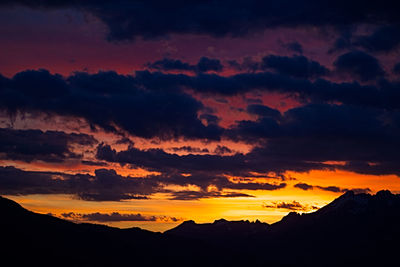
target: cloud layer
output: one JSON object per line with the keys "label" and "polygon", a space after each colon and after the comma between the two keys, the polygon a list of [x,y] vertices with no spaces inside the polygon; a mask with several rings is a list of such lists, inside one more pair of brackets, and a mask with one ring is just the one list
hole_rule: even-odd
{"label": "cloud layer", "polygon": [[259,32],[267,28],[282,27],[317,26],[327,26],[340,27],[356,24],[387,24],[399,22],[396,3],[392,1],[354,1],[350,2],[346,1],[323,2],[314,0],[304,0],[300,1],[288,0],[278,2],[268,1],[229,1],[223,0],[217,1],[193,2],[171,1],[167,3],[157,0],[145,2],[120,0],[109,3],[100,0],[84,1],[21,1],[1,1],[3,6],[25,5],[32,8],[57,9],[71,8],[90,13],[101,21],[107,26],[109,31],[108,40],[131,40],[138,37],[147,38],[153,38],[170,34],[205,34],[218,37],[229,36],[244,36],[254,32]]}

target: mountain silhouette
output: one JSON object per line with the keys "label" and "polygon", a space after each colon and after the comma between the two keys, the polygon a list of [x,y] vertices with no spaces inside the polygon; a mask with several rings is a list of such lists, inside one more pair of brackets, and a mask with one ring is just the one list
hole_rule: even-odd
{"label": "mountain silhouette", "polygon": [[258,221],[254,222],[244,221],[228,221],[224,219],[220,219],[213,222],[214,223],[197,224],[192,220],[184,222],[175,228],[168,230],[163,234],[168,235],[177,236],[195,239],[208,240],[213,239],[214,242],[222,241],[224,242],[228,239],[248,238],[256,234],[264,233],[268,230],[269,224],[260,222]]}
{"label": "mountain silhouette", "polygon": [[212,223],[198,224],[193,221],[187,221],[164,233],[156,233],[137,228],[121,229],[95,224],[77,224],[47,215],[33,213],[23,208],[18,204],[8,199],[0,197],[0,209],[2,216],[0,223],[0,230],[2,245],[2,261],[12,262],[12,266],[193,266],[399,266],[400,216],[400,195],[393,194],[389,191],[380,191],[376,195],[359,194],[349,191],[330,203],[313,213],[301,214],[291,212],[280,221],[270,225],[259,222],[218,220]]}

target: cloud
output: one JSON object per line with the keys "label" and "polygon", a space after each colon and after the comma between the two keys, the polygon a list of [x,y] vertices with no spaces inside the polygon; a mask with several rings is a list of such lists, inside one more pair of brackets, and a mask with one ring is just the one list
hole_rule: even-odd
{"label": "cloud", "polygon": [[290,76],[309,79],[310,78],[314,78],[326,75],[330,72],[328,69],[317,62],[309,59],[304,56],[294,56],[290,57],[282,56],[270,55],[262,58],[261,69],[272,69],[277,72],[283,74]]}
{"label": "cloud", "polygon": [[67,159],[77,159],[82,158],[82,155],[74,152],[72,147],[75,145],[88,146],[92,146],[99,142],[94,137],[89,135],[72,133],[68,134],[58,131],[48,131],[44,132],[40,130],[18,130],[7,128],[0,128],[0,153],[3,154],[2,158],[13,160],[17,160],[29,162],[38,160],[48,162],[61,162]]}
{"label": "cloud", "polygon": [[[366,106],[381,108],[400,108],[399,102],[393,99],[400,97],[399,82],[380,79],[380,65],[372,59],[369,66],[364,67],[373,71],[374,61],[377,65],[375,70],[376,78],[379,79],[375,85],[362,85],[357,81],[359,75],[363,76],[364,74],[360,73],[359,64],[364,64],[362,60],[351,62],[348,65],[344,64],[349,59],[345,57],[343,65],[339,69],[343,71],[346,67],[352,70],[344,73],[357,80],[351,82],[335,82],[320,78],[313,81],[306,79],[296,78],[277,73],[267,72],[241,73],[229,76],[222,76],[214,74],[200,74],[193,76],[181,74],[167,74],[159,72],[139,71],[135,72],[135,83],[151,90],[160,90],[160,88],[174,91],[191,89],[197,93],[210,94],[221,96],[230,96],[248,93],[249,92],[271,92],[284,94],[299,101],[306,103],[312,102],[327,103],[338,102],[351,105]],[[367,54],[366,61],[371,58]],[[372,74],[368,79],[372,79]],[[355,72],[359,73],[354,75]]]}
{"label": "cloud", "polygon": [[[117,152],[108,145],[100,144],[97,149],[97,159],[123,164],[125,164],[163,173],[163,175],[152,179],[164,183],[184,186],[189,185],[196,185],[205,190],[209,186],[216,186],[219,190],[226,189],[243,190],[241,189],[252,190],[277,190],[285,187],[286,183],[275,184],[250,182],[251,183],[235,183],[228,180],[223,174],[231,174],[239,176],[247,174],[252,171],[266,171],[269,166],[260,165],[259,161],[254,161],[246,157],[242,154],[226,155],[228,156],[218,155],[196,155],[192,154],[179,156],[175,154],[170,154],[158,149],[141,150],[131,147],[126,150]],[[191,174],[188,177],[180,173]]]}
{"label": "cloud", "polygon": [[166,222],[170,221],[175,222],[182,220],[175,217],[161,216],[145,216],[139,213],[135,214],[130,213],[126,214],[117,212],[107,213],[101,213],[97,212],[93,213],[79,213],[69,212],[67,213],[62,213],[61,216],[62,218],[77,221],[85,221],[108,222],[117,222],[130,221],[134,222],[145,221],[151,221],[149,222],[160,221]]}
{"label": "cloud", "polygon": [[[278,92],[304,102],[323,102],[327,103],[338,102],[346,104],[384,108],[399,108],[399,102],[394,100],[400,96],[399,83],[381,80],[375,85],[361,85],[357,82],[347,83],[336,83],[322,79],[312,81],[269,72],[243,73],[230,76],[221,76],[214,74],[200,74],[193,76],[181,74],[166,74],[158,72],[138,71],[134,76],[118,74],[114,72],[100,72],[96,74],[77,73],[65,78],[59,75],[53,75],[44,70],[20,72],[11,79],[4,78],[4,82],[0,83],[0,109],[14,115],[17,112],[39,114],[49,114],[85,118],[91,126],[122,134],[124,131],[143,138],[152,138],[171,139],[175,138],[219,140],[224,131],[218,124],[220,119],[215,115],[201,113],[207,110],[203,104],[184,91],[190,89],[198,93],[221,95],[230,95],[243,94],[252,91]],[[40,91],[42,87],[45,92],[32,95],[33,90]],[[342,66],[343,61],[339,61],[341,71],[349,67]],[[358,67],[354,67],[356,72],[360,71]]]}
{"label": "cloud", "polygon": [[[261,61],[256,61],[249,57],[244,58],[241,63],[235,60],[228,61],[228,64],[233,68],[239,71],[248,71],[252,72],[259,71],[272,70],[279,74],[285,75],[296,78],[310,79],[329,75],[329,69],[319,63],[319,62],[311,60],[304,56],[300,55],[294,55],[290,57],[287,56],[269,55],[262,58]],[[301,45],[299,48],[295,43],[291,45],[294,46],[294,49],[301,49]]]}
{"label": "cloud", "polygon": [[261,32],[267,28],[281,27],[328,26],[338,27],[343,25],[364,24],[395,24],[399,22],[396,3],[392,2],[370,1],[337,1],[323,2],[315,0],[304,0],[300,1],[288,0],[277,2],[252,0],[248,1],[241,0],[232,2],[225,0],[214,2],[193,2],[169,1],[167,5],[164,1],[154,0],[145,2],[118,0],[111,3],[99,0],[89,1],[80,0],[76,1],[26,1],[22,0],[12,1],[1,1],[1,6],[11,6],[22,5],[33,8],[48,9],[60,9],[71,8],[94,15],[108,27],[108,39],[113,41],[130,40],[140,37],[147,39],[174,34],[204,34],[216,37],[231,36],[246,36],[255,32]]}
{"label": "cloud", "polygon": [[227,198],[246,197],[254,197],[254,196],[247,194],[236,192],[231,192],[225,193],[217,191],[192,191],[188,190],[186,191],[180,191],[174,192],[173,191],[171,200],[195,200],[207,198]]}
{"label": "cloud", "polygon": [[315,186],[318,188],[324,191],[328,191],[336,193],[338,193],[342,192],[342,189],[338,188],[340,187],[334,186]]}
{"label": "cloud", "polygon": [[221,155],[233,153],[233,151],[227,147],[225,146],[217,145],[217,146],[214,151],[215,154]]}
{"label": "cloud", "polygon": [[205,113],[206,114],[201,114],[199,117],[200,119],[205,121],[206,123],[206,125],[218,125],[219,121],[220,123],[220,118],[214,115]]}
{"label": "cloud", "polygon": [[341,188],[337,186],[318,186],[311,185],[304,183],[299,183],[293,186],[296,188],[298,188],[306,191],[308,190],[312,190],[316,188],[321,190],[326,191],[337,193],[343,193],[348,191],[352,191],[358,194],[359,193],[369,193],[372,191],[368,188],[353,188],[349,189],[345,188]]}
{"label": "cloud", "polygon": [[[218,183],[213,179],[223,181],[221,174],[227,174],[237,176],[242,176],[252,172],[281,174],[287,171],[306,172],[312,170],[331,170],[338,169],[360,173],[380,175],[387,174],[400,174],[396,165],[400,160],[397,152],[400,145],[398,138],[399,133],[400,113],[372,108],[360,107],[351,105],[315,104],[311,104],[289,110],[279,116],[274,116],[281,113],[265,108],[268,112],[254,121],[246,120],[238,122],[236,126],[226,130],[226,137],[236,141],[243,141],[249,143],[258,143],[248,154],[237,153],[232,155],[181,155],[170,154],[160,149],[139,150],[133,147],[118,152],[108,145],[102,144],[97,147],[97,158],[101,160],[134,166],[164,173],[173,173],[177,172],[196,174],[201,174],[202,182],[194,182],[200,186]],[[346,164],[325,164],[326,161],[344,161]],[[210,178],[206,179],[205,169],[209,172]],[[189,179],[178,179],[180,183]],[[232,184],[227,185],[234,189]],[[261,189],[260,185],[256,186]]]}
{"label": "cloud", "polygon": [[[14,167],[0,167],[0,194],[9,195],[50,194],[68,194],[80,199],[88,201],[119,201],[132,199],[145,200],[154,194],[159,192],[171,194],[174,199],[187,199],[217,197],[251,197],[249,195],[238,192],[223,192],[224,189],[241,190],[276,190],[286,187],[285,183],[276,184],[248,182],[250,183],[234,183],[230,181],[225,177],[212,174],[206,172],[195,172],[188,177],[184,175],[175,172],[143,177],[126,177],[119,175],[113,169],[99,169],[95,170],[95,175],[83,174],[69,174],[58,172],[25,171]],[[178,185],[182,186],[191,185],[196,185],[200,187],[202,191],[176,191],[165,189],[165,185]],[[213,191],[206,190],[210,185],[217,188]]]}
{"label": "cloud", "polygon": [[295,41],[296,42],[292,42],[284,44],[283,43],[283,47],[284,47],[290,51],[300,53],[298,54],[302,54],[303,52],[303,48],[301,44],[299,42]]}
{"label": "cloud", "polygon": [[117,212],[109,213],[98,213],[100,212],[85,214],[78,213],[71,212],[67,213],[63,213],[60,215],[64,218],[68,219],[81,220],[87,221],[108,222],[133,221],[156,221],[156,217],[154,216],[146,217],[140,214],[141,213],[135,214],[121,214]]}
{"label": "cloud", "polygon": [[[368,174],[400,174],[394,166],[400,159],[396,152],[400,145],[396,137],[399,133],[399,113],[370,108],[357,107],[352,105],[311,104],[291,109],[286,112],[278,119],[267,117],[261,117],[254,121],[239,121],[236,126],[227,132],[230,137],[250,143],[257,141],[260,145],[246,155],[246,162],[257,162],[264,167],[279,173],[279,169],[283,170],[296,169],[305,171],[313,169],[339,169]],[[345,165],[329,165],[321,164],[326,161],[346,161]]]}
{"label": "cloud", "polygon": [[276,119],[278,119],[281,117],[281,113],[277,110],[264,105],[258,104],[247,105],[247,111],[248,113],[257,115],[261,117],[268,117]]}
{"label": "cloud", "polygon": [[69,194],[81,199],[89,201],[117,201],[129,199],[145,199],[150,195],[157,191],[161,190],[161,186],[155,181],[148,179],[129,177],[123,177],[119,175],[113,170],[101,169],[97,169],[94,176],[86,174],[78,174],[72,175],[59,172],[24,171],[13,167],[0,167],[0,194],[10,195],[47,194]]}
{"label": "cloud", "polygon": [[393,68],[393,73],[397,75],[400,75],[400,62],[396,64],[395,64]]}
{"label": "cloud", "polygon": [[265,208],[280,209],[284,209],[294,211],[303,211],[308,212],[306,211],[314,210],[318,209],[318,207],[306,205],[303,205],[296,201],[291,201],[293,202],[273,202],[269,204],[264,204],[261,206]]}
{"label": "cloud", "polygon": [[[135,166],[157,171],[166,172],[172,172],[176,170],[186,173],[207,170],[211,172],[219,172],[229,170],[241,169],[245,168],[243,161],[245,157],[241,154],[237,154],[230,156],[208,155],[196,155],[192,154],[179,156],[175,154],[170,154],[160,149],[154,149],[142,150],[132,147],[118,152],[107,145],[101,144],[97,147],[97,151],[96,155],[97,159],[124,164],[131,164]],[[233,163],[237,166],[232,166]]]}
{"label": "cloud", "polygon": [[206,148],[200,148],[189,146],[184,146],[180,147],[175,147],[171,148],[172,151],[176,152],[180,152],[197,153],[209,153],[209,150]]}
{"label": "cloud", "polygon": [[399,46],[400,42],[400,27],[397,25],[387,25],[378,27],[371,35],[358,37],[354,43],[355,46],[361,47],[371,52],[387,52],[391,51],[395,49]]}
{"label": "cloud", "polygon": [[327,187],[321,186],[317,186],[315,187],[324,191],[327,191],[337,193],[343,193],[349,191],[353,191],[356,193],[369,193],[372,191],[368,188],[351,188],[353,189],[342,188],[335,186],[325,186]]}
{"label": "cloud", "polygon": [[374,80],[379,77],[383,76],[385,73],[380,64],[376,58],[364,52],[360,51],[353,51],[344,54],[338,57],[334,63],[337,71],[341,73],[346,73],[354,76],[364,81]]}
{"label": "cloud", "polygon": [[169,71],[172,70],[189,71],[193,71],[195,70],[195,66],[188,64],[190,63],[183,62],[180,60],[167,58],[163,58],[165,59],[154,61],[156,62],[148,63],[147,66],[148,68],[153,69]]}
{"label": "cloud", "polygon": [[92,166],[100,166],[104,167],[107,166],[107,163],[98,161],[94,161],[82,160],[81,163],[85,165]]}
{"label": "cloud", "polygon": [[201,57],[196,67],[197,70],[201,72],[215,71],[217,72],[222,71],[223,67],[219,60],[217,59],[212,59],[205,57]]}
{"label": "cloud", "polygon": [[147,65],[148,68],[153,69],[164,71],[182,71],[203,72],[207,72],[212,71],[219,72],[223,70],[223,66],[220,61],[221,60],[216,59],[212,59],[207,57],[201,57],[196,65],[192,65],[177,59],[164,58],[164,59],[149,63]]}
{"label": "cloud", "polygon": [[306,191],[314,188],[313,186],[305,183],[299,183],[293,186],[296,188],[299,188]]}
{"label": "cloud", "polygon": [[255,61],[252,57],[244,57],[241,62],[240,62],[236,60],[231,60],[227,61],[228,65],[232,68],[238,71],[241,71],[254,72],[260,69],[261,66],[259,65],[262,64],[258,61]]}
{"label": "cloud", "polygon": [[150,91],[136,86],[132,76],[118,74],[112,71],[93,74],[78,72],[68,77],[63,77],[57,74],[51,74],[45,70],[28,70],[16,74],[12,79],[6,79],[0,86],[0,109],[14,115],[16,112],[38,114],[46,114],[84,118],[92,128],[99,127],[107,131],[121,134],[125,131],[133,135],[145,138],[157,138],[166,139],[183,137],[189,139],[219,139],[222,129],[214,124],[204,125],[198,117],[198,112],[205,108],[202,104],[186,93],[161,90]]}
{"label": "cloud", "polygon": [[[128,149],[117,152],[103,144],[97,148],[97,159],[124,164],[129,164],[169,174],[179,171],[186,173],[197,174],[207,170],[212,174],[205,182],[195,182],[203,186],[216,177],[221,177],[223,173],[233,175],[245,175],[252,171],[282,173],[286,171],[306,171],[318,169],[339,169],[369,174],[397,174],[399,160],[397,151],[400,146],[398,139],[400,121],[398,96],[400,97],[398,82],[381,79],[374,85],[361,85],[357,82],[347,83],[335,83],[321,78],[312,81],[269,72],[245,73],[229,76],[210,74],[185,75],[143,71],[132,75],[120,75],[114,72],[100,72],[96,74],[76,73],[67,78],[43,70],[20,72],[10,79],[0,79],[0,106],[3,111],[41,113],[85,118],[91,126],[123,134],[127,133],[146,138],[174,139],[178,138],[218,140],[223,138],[255,144],[254,149],[247,154],[199,155],[172,155],[160,149],[140,150],[131,145]],[[229,129],[219,127],[219,117],[208,113],[198,114],[207,110],[202,103],[183,91],[190,89],[200,94],[229,95],[259,90],[284,93],[308,104],[282,113],[267,106],[256,104],[247,106],[247,112],[258,117],[254,119],[239,121]],[[346,161],[346,165],[336,166],[322,163],[329,160]],[[38,91],[43,89],[45,93],[32,94],[27,88]],[[333,102],[341,104],[327,104]]]}

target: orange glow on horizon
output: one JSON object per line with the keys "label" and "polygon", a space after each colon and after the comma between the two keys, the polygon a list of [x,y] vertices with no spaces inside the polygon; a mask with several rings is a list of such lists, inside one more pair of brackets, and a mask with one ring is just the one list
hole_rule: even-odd
{"label": "orange glow on horizon", "polygon": [[[16,201],[29,210],[42,213],[51,213],[59,216],[64,212],[87,213],[99,212],[104,213],[118,212],[123,213],[138,213],[148,216],[168,216],[187,220],[191,219],[199,223],[211,222],[218,219],[223,218],[230,220],[258,220],[270,223],[278,221],[291,211],[287,209],[266,208],[262,205],[278,202],[289,203],[295,201],[305,206],[312,207],[321,207],[327,204],[342,194],[322,190],[317,188],[305,191],[292,186],[301,182],[316,186],[337,186],[341,188],[370,188],[373,194],[382,189],[388,189],[395,193],[400,193],[400,178],[394,175],[378,176],[357,174],[343,171],[312,171],[308,173],[286,173],[297,179],[286,181],[287,186],[282,189],[270,191],[262,190],[242,190],[238,191],[255,197],[219,198],[209,198],[197,200],[171,200],[169,195],[165,193],[158,193],[145,200],[133,200],[117,202],[93,202],[76,199],[68,195],[39,195],[17,196],[6,196]],[[109,222],[104,224],[124,228],[136,226],[155,231],[164,231],[173,227],[181,222],[161,221],[151,222]],[[171,190],[199,190],[197,186],[190,187],[167,186]]]}

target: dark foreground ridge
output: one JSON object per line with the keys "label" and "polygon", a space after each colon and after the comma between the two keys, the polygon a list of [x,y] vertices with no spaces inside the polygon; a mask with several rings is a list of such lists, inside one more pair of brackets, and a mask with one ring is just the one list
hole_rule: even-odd
{"label": "dark foreground ridge", "polygon": [[122,229],[92,224],[77,224],[49,216],[30,212],[11,200],[0,197],[0,209],[1,213],[0,228],[1,241],[3,246],[1,253],[3,262],[11,262],[13,266],[193,266],[398,266],[399,261],[398,254],[400,247],[400,195],[395,195],[388,191],[380,191],[376,195],[358,194],[349,191],[326,206],[315,212],[307,214],[290,213],[280,221],[270,225],[259,222],[218,220],[208,224],[197,224],[192,221],[187,221],[163,234],[146,231],[138,228]]}

